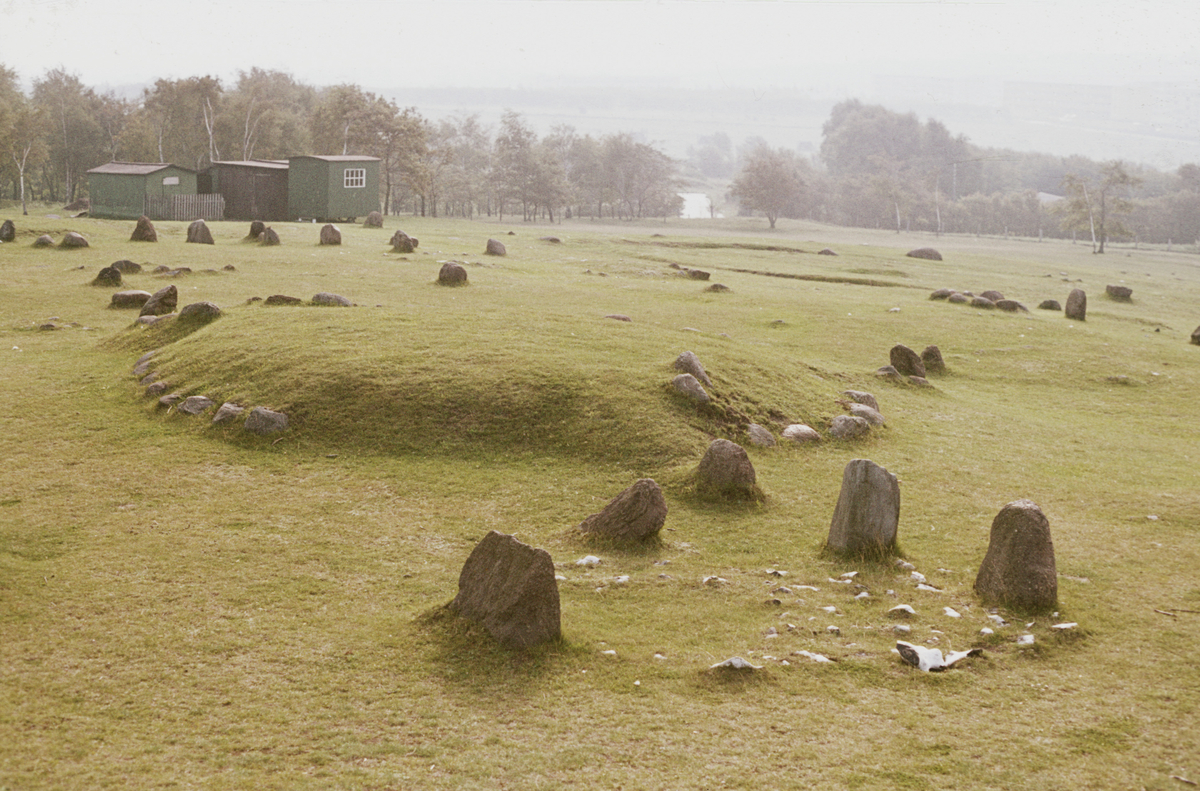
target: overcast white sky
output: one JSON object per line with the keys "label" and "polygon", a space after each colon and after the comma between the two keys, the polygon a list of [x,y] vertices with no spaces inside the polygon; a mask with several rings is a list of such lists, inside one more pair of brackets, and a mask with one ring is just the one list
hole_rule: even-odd
{"label": "overcast white sky", "polygon": [[811,88],[845,83],[857,74],[892,73],[912,75],[983,76],[995,79],[1111,83],[1200,80],[1200,49],[1194,42],[1200,26],[1200,4],[1192,0],[1087,0],[873,0],[828,2],[797,0],[343,0],[154,0],[0,0],[0,62],[16,70],[27,84],[50,68],[63,67],[93,86],[152,82],[156,78],[211,74],[232,81],[238,71],[255,66],[285,70],[313,85],[353,82],[366,87],[532,87],[561,84]]}

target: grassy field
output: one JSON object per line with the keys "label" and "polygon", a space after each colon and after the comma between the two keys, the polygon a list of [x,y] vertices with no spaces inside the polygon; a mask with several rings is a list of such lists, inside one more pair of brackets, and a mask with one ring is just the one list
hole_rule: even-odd
{"label": "grassy field", "polygon": [[[0,788],[555,789],[882,788],[1178,789],[1200,779],[1199,663],[1200,349],[1187,341],[1200,319],[1200,257],[1120,248],[1098,257],[1086,245],[911,235],[745,220],[552,227],[389,217],[383,230],[343,226],[343,247],[317,247],[317,226],[279,224],[280,248],[243,243],[249,223],[213,223],[215,246],[184,244],[185,224],[160,223],[158,244],[128,243],[133,222],[54,219],[45,208],[17,221],[17,242],[0,245],[0,353],[6,357],[0,404]],[[523,656],[497,648],[484,630],[444,613],[470,548],[493,528],[551,552],[561,575],[563,642]],[[971,588],[996,512],[1019,497],[1037,501],[1049,518],[1057,556],[1060,608],[1053,617],[1012,615],[996,633]],[[900,477],[902,552],[942,593],[921,592],[896,565],[849,564],[821,554],[846,462],[869,457]],[[595,547],[578,535],[577,524],[643,475],[663,484],[670,509],[660,545],[635,552]],[[143,263],[126,288],[179,287],[181,305],[208,299],[224,309],[220,320],[186,335],[166,325],[140,329],[89,281],[118,258]],[[150,349],[155,371],[177,391],[285,411],[292,421],[285,434],[264,438],[156,407],[130,369]],[[751,448],[738,426],[828,425],[846,388],[874,392],[888,423],[863,441]],[[728,505],[693,498],[687,477],[715,435],[747,444],[766,502]],[[922,674],[898,660],[888,609],[903,602],[916,608],[910,641],[986,651],[943,674]],[[928,389],[888,384],[873,376],[894,344],[940,346],[950,370]],[[715,407],[701,410],[671,394],[672,360],[692,349],[714,378]],[[936,287],[1001,291],[1032,309],[1013,315],[928,300]],[[252,297],[342,293],[354,308],[266,307]],[[1076,286],[1090,295],[1086,323],[1034,308]],[[33,238],[73,229],[92,240],[87,250],[32,249]],[[433,284],[441,261],[465,262],[471,285],[453,290]],[[735,655],[764,667],[749,675],[709,673],[708,666]],[[703,268],[732,290],[714,294],[670,266]],[[394,255],[386,241],[397,227],[421,239],[417,254]],[[1131,304],[1106,299],[1105,284],[1132,285]],[[904,251],[932,244],[943,262],[905,258]],[[506,242],[506,258],[482,256],[489,235]],[[194,270],[176,278],[151,274],[157,264]],[[603,557],[596,569],[573,564],[586,553]],[[818,665],[796,651],[818,652],[837,661]]]}

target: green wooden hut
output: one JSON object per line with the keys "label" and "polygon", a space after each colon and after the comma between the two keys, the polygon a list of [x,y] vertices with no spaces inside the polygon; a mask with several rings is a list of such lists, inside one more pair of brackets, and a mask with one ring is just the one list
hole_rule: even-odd
{"label": "green wooden hut", "polygon": [[296,220],[341,221],[353,222],[357,218],[379,210],[380,159],[375,157],[350,155],[302,156],[288,158],[288,211],[291,218]]}
{"label": "green wooden hut", "polygon": [[[176,196],[197,196],[197,172],[171,164],[157,163],[110,162],[88,171],[88,190],[91,203],[90,214],[95,217],[115,219],[136,219],[145,214],[154,219],[178,219],[173,216],[161,216],[173,213]],[[197,217],[205,212],[193,208],[193,212],[200,211]]]}

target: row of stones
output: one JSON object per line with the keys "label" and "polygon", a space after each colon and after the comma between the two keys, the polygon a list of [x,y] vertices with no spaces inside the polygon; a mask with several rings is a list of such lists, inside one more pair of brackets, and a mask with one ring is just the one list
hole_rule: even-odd
{"label": "row of stones", "polygon": [[[140,357],[133,369],[134,376],[141,377],[141,383],[147,385],[145,392],[148,398],[158,396],[158,406],[189,416],[199,416],[215,406],[215,401],[204,395],[194,395],[185,397],[179,392],[165,393],[172,386],[164,381],[157,381],[157,374],[152,369],[152,359],[156,352],[152,351]],[[243,425],[245,430],[258,435],[268,435],[284,431],[288,425],[288,416],[284,413],[275,411],[262,406],[255,406],[247,411],[245,407],[231,402],[225,402],[218,408],[211,421],[211,425],[224,425],[232,423],[245,414]]]}

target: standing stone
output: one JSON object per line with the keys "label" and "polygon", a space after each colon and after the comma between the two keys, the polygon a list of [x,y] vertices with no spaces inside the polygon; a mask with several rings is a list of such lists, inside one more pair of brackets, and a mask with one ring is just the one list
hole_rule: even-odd
{"label": "standing stone", "polygon": [[322,306],[349,307],[353,305],[352,301],[348,298],[341,295],[325,292],[321,292],[314,295],[311,300],[312,304]]}
{"label": "standing stone", "polygon": [[447,286],[463,286],[468,285],[468,278],[466,269],[460,264],[453,262],[446,262],[440,267],[437,284]]}
{"label": "standing stone", "polygon": [[920,357],[927,374],[936,374],[945,373],[946,367],[942,355],[938,346],[934,345],[929,345],[921,353]]}
{"label": "standing stone", "polygon": [[460,573],[458,594],[449,607],[461,616],[480,622],[497,641],[508,648],[525,649],[561,638],[559,594],[552,559],[545,550],[534,548],[519,541],[512,536],[492,531],[472,550]]}
{"label": "standing stone", "polygon": [[259,220],[254,220],[251,224],[249,232],[246,238],[248,240],[259,240],[266,229],[265,223]]}
{"label": "standing stone", "polygon": [[1086,321],[1086,314],[1087,302],[1086,293],[1081,289],[1076,288],[1071,291],[1067,299],[1065,310],[1065,317],[1072,320],[1082,321]]}
{"label": "standing stone", "polygon": [[663,527],[668,509],[662,490],[654,480],[645,478],[637,481],[612,500],[602,511],[587,518],[578,526],[581,532],[623,542],[641,542],[656,536]]}
{"label": "standing stone", "polygon": [[383,222],[382,214],[378,211],[370,211],[366,217],[364,223],[364,227],[377,228],[382,228]]}
{"label": "standing stone", "polygon": [[1130,287],[1110,284],[1106,286],[1106,294],[1114,301],[1130,302],[1132,297],[1132,290]]}
{"label": "standing stone", "polygon": [[15,225],[11,219],[7,219],[0,226],[0,242],[9,243],[15,241]]}
{"label": "standing stone", "polygon": [[841,490],[833,516],[826,547],[837,554],[865,557],[881,557],[895,552],[900,508],[900,493],[896,476],[874,462],[864,459],[855,459],[845,466]]}
{"label": "standing stone", "polygon": [[259,406],[252,409],[245,420],[244,427],[247,431],[261,435],[265,435],[285,430],[288,424],[288,419],[286,414],[273,411],[263,407]]}
{"label": "standing stone", "polygon": [[111,265],[100,270],[96,277],[92,280],[91,285],[99,287],[120,287],[122,284],[122,276],[120,270]]}
{"label": "standing stone", "polygon": [[148,216],[142,215],[137,221],[130,238],[130,242],[157,242],[157,232],[152,222]]}
{"label": "standing stone", "polygon": [[890,363],[902,376],[926,376],[926,370],[920,355],[910,348],[902,344],[898,344],[890,350]]}
{"label": "standing stone", "polygon": [[1190,342],[1196,345],[1200,345],[1200,327],[1196,327],[1198,328],[1192,332],[1190,338]]}
{"label": "standing stone", "polygon": [[698,489],[726,497],[744,498],[756,496],[757,492],[755,470],[746,452],[740,445],[725,439],[716,439],[710,445],[696,470]]}
{"label": "standing stone", "polygon": [[774,447],[776,444],[776,440],[770,431],[764,427],[758,424],[750,424],[747,428],[747,433],[751,444],[761,447]]}
{"label": "standing stone", "polygon": [[111,296],[110,308],[117,309],[141,309],[144,305],[152,296],[150,293],[142,290],[128,290],[116,292]]}
{"label": "standing stone", "polygon": [[140,312],[139,316],[160,316],[174,312],[177,304],[178,294],[176,286],[172,284],[157,291],[144,303]]}
{"label": "standing stone", "polygon": [[77,249],[89,247],[87,239],[80,234],[75,232],[69,232],[65,234],[60,246],[64,248],[73,249]]}
{"label": "standing stone", "polygon": [[413,253],[419,244],[418,240],[410,236],[401,230],[397,230],[391,238],[390,242],[394,252],[406,254]]}
{"label": "standing stone", "polygon": [[489,238],[486,243],[485,254],[497,256],[506,256],[506,248],[504,244],[497,240],[492,238]]}
{"label": "standing stone", "polygon": [[943,260],[941,255],[935,248],[920,248],[909,251],[906,255],[908,257],[939,261]]}
{"label": "standing stone", "polygon": [[1057,605],[1057,581],[1055,557],[1047,518],[1034,502],[1022,498],[1003,507],[992,523],[988,549],[977,575],[974,588],[983,601],[1026,611],[1050,610]]}
{"label": "standing stone", "polygon": [[834,438],[845,440],[854,439],[869,433],[871,424],[864,417],[852,415],[837,415],[830,423],[830,433]]}
{"label": "standing stone", "polygon": [[675,370],[690,374],[703,384],[711,387],[712,383],[698,357],[692,351],[683,351],[675,361],[673,365]]}
{"label": "standing stone", "polygon": [[672,384],[678,392],[690,399],[699,403],[706,403],[710,401],[710,397],[696,378],[691,374],[684,373],[677,376],[672,380]]}
{"label": "standing stone", "polygon": [[272,228],[268,227],[263,230],[260,236],[260,244],[263,246],[277,246],[281,244],[279,234]]}
{"label": "standing stone", "polygon": [[342,241],[340,230],[334,224],[326,224],[321,228],[320,233],[319,244],[333,246],[341,245]]}
{"label": "standing stone", "polygon": [[187,229],[186,240],[187,243],[192,243],[214,245],[215,243],[208,227],[203,219],[198,219],[190,224]]}

